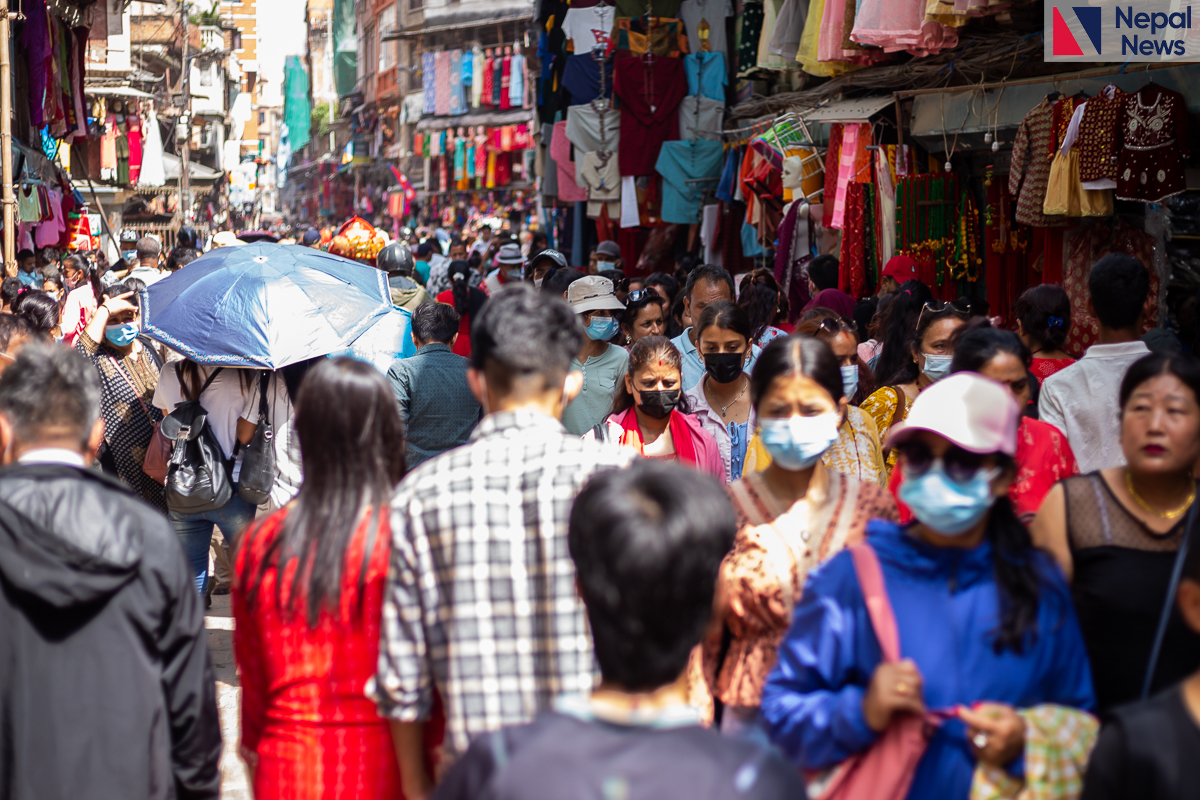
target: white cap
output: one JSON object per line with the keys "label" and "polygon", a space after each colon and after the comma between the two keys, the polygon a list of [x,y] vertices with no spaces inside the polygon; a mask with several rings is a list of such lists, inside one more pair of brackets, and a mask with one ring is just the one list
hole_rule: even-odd
{"label": "white cap", "polygon": [[575,313],[579,314],[597,310],[624,310],[625,306],[616,297],[613,283],[610,279],[596,275],[589,275],[578,279],[569,285],[567,292],[567,302]]}
{"label": "white cap", "polygon": [[958,372],[933,383],[917,396],[906,419],[892,428],[885,446],[891,448],[911,437],[913,432],[923,430],[938,434],[967,451],[977,453],[1003,453],[1012,457],[1016,451],[1020,409],[1018,403],[1005,386],[976,373]]}

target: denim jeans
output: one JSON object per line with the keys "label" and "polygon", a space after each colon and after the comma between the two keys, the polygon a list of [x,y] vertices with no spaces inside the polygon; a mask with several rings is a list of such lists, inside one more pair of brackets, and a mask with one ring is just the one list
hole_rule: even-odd
{"label": "denim jeans", "polygon": [[231,547],[235,546],[240,535],[254,518],[257,507],[251,505],[235,494],[225,506],[216,510],[193,514],[169,513],[169,520],[181,540],[195,579],[198,592],[204,594],[208,576],[209,550],[213,535],[213,526],[218,527]]}

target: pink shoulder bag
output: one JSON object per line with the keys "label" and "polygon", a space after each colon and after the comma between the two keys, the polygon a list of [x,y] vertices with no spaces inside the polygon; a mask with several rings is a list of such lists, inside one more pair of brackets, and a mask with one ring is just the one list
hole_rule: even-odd
{"label": "pink shoulder bag", "polygon": [[[865,751],[850,757],[835,769],[817,800],[904,800],[908,793],[918,764],[926,749],[930,736],[941,723],[940,716],[927,714],[923,717],[908,715],[895,717],[876,743]],[[857,576],[885,662],[898,662],[900,658],[898,630],[877,556],[869,544],[863,543],[850,548]]]}

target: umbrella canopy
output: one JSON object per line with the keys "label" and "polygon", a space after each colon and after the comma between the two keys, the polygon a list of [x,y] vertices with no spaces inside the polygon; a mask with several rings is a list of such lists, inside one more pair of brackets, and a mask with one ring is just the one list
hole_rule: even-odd
{"label": "umbrella canopy", "polygon": [[411,314],[407,310],[394,306],[391,312],[379,319],[344,351],[331,353],[330,356],[345,355],[370,363],[385,376],[395,360],[415,355],[416,347],[411,338]]}
{"label": "umbrella canopy", "polygon": [[276,243],[280,240],[273,234],[264,230],[257,230],[255,231],[246,231],[239,234],[237,238],[244,242],[248,243],[267,242]]}
{"label": "umbrella canopy", "polygon": [[368,266],[308,247],[264,243],[213,250],[177,272],[156,282],[141,293],[143,332],[198,363],[237,367],[278,369],[293,363],[346,349],[392,308],[385,274]]}

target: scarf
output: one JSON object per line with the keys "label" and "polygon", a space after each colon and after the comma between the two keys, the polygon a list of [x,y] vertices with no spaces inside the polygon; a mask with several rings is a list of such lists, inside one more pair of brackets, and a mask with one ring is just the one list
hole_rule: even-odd
{"label": "scarf", "polygon": [[[683,414],[673,409],[669,418],[669,428],[678,460],[691,464],[697,464],[697,458],[690,431]],[[630,408],[626,413],[622,422],[623,431],[620,440],[621,444],[635,449],[640,455],[644,455],[644,448],[642,436],[637,420],[636,408]]]}

